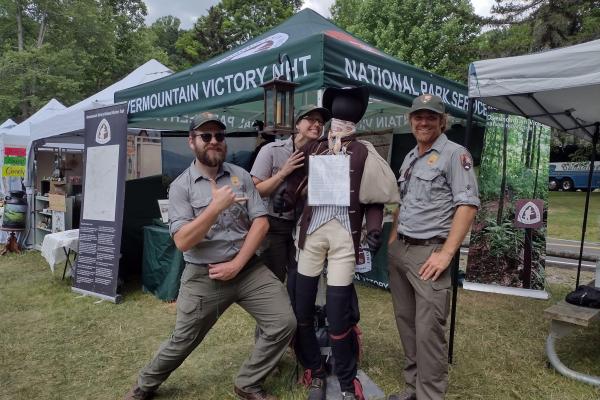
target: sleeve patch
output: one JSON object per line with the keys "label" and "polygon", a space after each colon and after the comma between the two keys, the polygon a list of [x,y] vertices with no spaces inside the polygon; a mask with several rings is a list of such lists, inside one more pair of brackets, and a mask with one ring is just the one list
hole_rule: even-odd
{"label": "sleeve patch", "polygon": [[462,166],[465,170],[469,170],[473,167],[473,163],[472,159],[470,155],[466,153],[464,153],[460,155],[460,161]]}

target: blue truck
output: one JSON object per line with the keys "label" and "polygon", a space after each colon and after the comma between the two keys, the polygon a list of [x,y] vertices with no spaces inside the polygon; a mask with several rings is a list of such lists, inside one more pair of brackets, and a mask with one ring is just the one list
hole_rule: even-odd
{"label": "blue truck", "polygon": [[[549,168],[549,190],[561,190],[568,191],[580,189],[584,190],[587,189],[587,185],[590,162],[551,162]],[[600,188],[600,162],[594,162],[594,171],[591,184],[592,190]]]}

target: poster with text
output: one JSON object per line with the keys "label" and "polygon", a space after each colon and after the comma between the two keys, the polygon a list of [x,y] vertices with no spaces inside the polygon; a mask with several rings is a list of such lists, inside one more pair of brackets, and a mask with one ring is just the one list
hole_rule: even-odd
{"label": "poster with text", "polygon": [[74,278],[73,291],[89,294],[115,302],[119,300],[117,293],[117,284],[120,254],[126,170],[127,142],[127,109],[125,104],[106,107],[85,111],[85,151],[82,212],[79,231],[79,246]]}
{"label": "poster with text", "polygon": [[[481,205],[471,231],[465,286],[471,283],[543,291],[545,283],[545,261],[549,155],[550,145],[550,129],[536,122],[520,117],[496,113],[488,116],[479,173],[479,186]],[[515,292],[514,294],[529,295]]]}

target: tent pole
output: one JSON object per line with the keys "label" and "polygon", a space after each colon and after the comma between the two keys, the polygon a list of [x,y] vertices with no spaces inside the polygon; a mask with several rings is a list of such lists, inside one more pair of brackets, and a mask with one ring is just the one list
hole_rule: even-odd
{"label": "tent pole", "polygon": [[[453,364],[453,356],[454,338],[456,323],[456,310],[458,290],[458,278],[460,258],[460,247],[457,253],[451,262],[450,269],[451,267],[452,291],[452,295],[449,338],[448,357],[448,364]],[[469,97],[467,116],[466,129],[464,141],[464,146],[468,149],[472,127],[472,120],[474,109],[474,100]]]}
{"label": "tent pole", "polygon": [[596,149],[599,137],[600,126],[600,122],[595,123],[595,131],[592,142],[592,149],[590,159],[590,166],[588,175],[588,179],[586,197],[583,222],[581,234],[581,239],[579,256],[577,274],[576,283],[576,287],[579,286],[583,251],[585,240],[588,212],[589,204],[589,200],[591,192],[592,176],[593,176],[595,159]]}

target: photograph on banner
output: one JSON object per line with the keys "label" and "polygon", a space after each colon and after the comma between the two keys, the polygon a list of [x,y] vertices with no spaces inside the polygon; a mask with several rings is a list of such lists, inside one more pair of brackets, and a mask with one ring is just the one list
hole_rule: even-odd
{"label": "photograph on banner", "polygon": [[550,128],[537,122],[520,117],[497,113],[488,115],[479,174],[479,186],[481,205],[471,231],[467,268],[465,281],[480,284],[500,285],[514,288],[544,290],[545,274],[546,226],[548,196],[548,174],[550,143]]}

